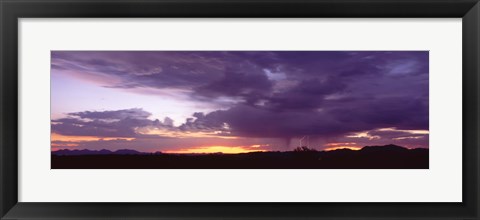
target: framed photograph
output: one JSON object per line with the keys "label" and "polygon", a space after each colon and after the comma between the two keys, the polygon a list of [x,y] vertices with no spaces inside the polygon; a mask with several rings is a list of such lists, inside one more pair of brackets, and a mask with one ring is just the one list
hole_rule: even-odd
{"label": "framed photograph", "polygon": [[1,106],[0,111],[1,219],[176,219],[197,218],[220,219],[231,218],[254,219],[479,219],[479,51],[480,6],[476,0],[350,1],[337,0],[211,1],[120,0],[116,1],[64,0],[4,1],[0,2],[1,26]]}

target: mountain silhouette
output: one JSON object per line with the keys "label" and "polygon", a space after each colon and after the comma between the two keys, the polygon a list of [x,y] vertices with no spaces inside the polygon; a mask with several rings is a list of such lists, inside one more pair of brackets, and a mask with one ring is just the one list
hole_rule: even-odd
{"label": "mountain silhouette", "polygon": [[52,152],[51,169],[429,169],[429,150],[421,148],[410,149],[395,145],[386,145],[384,146],[366,146],[359,150],[354,150],[346,148],[327,151],[317,151],[313,149],[301,148],[291,151],[281,152],[277,151],[257,152],[233,154],[164,154],[160,152],[148,153],[127,149],[113,151],[107,150],[58,150]]}
{"label": "mountain silhouette", "polygon": [[63,149],[61,150],[53,151],[51,155],[62,156],[85,155],[136,155],[147,154],[149,153],[145,153],[134,150],[128,149],[120,149],[115,151],[105,150],[107,149],[97,150],[90,150],[86,149],[80,150],[75,150]]}
{"label": "mountain silhouette", "polygon": [[387,145],[381,146],[366,146],[364,147],[359,151],[364,152],[404,152],[409,150],[409,149],[399,146],[391,144]]}

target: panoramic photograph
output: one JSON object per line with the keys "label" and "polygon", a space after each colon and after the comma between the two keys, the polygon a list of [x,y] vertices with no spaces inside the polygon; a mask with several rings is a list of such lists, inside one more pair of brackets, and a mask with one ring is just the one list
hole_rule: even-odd
{"label": "panoramic photograph", "polygon": [[429,169],[429,51],[51,51],[51,169]]}

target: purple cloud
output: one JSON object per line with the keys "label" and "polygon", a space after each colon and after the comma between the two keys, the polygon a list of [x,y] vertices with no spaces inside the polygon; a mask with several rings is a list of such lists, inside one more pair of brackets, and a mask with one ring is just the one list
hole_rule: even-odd
{"label": "purple cloud", "polygon": [[112,111],[90,111],[69,113],[68,117],[52,120],[52,127],[51,125],[52,132],[63,135],[82,136],[116,137],[135,137],[139,135],[135,131],[136,128],[141,127],[152,126],[156,127],[163,126],[169,126],[164,124],[157,119],[153,120],[147,119],[151,114],[141,109],[135,108],[137,109],[131,109]]}

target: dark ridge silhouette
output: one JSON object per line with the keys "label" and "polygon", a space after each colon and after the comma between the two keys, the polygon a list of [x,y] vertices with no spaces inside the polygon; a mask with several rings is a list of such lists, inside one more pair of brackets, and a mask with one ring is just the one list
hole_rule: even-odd
{"label": "dark ridge silhouette", "polygon": [[399,146],[391,144],[390,145],[380,146],[366,146],[361,149],[362,152],[404,152],[409,150],[409,149]]}
{"label": "dark ridge silhouette", "polygon": [[[63,149],[61,150],[53,151],[51,155],[62,156],[85,155],[138,155],[151,154],[153,153],[149,153],[141,152],[135,150],[127,149],[122,149],[114,151],[106,150],[107,149],[97,150],[90,150],[86,149],[82,150],[75,150]],[[155,152],[154,154],[159,154],[162,152]]]}
{"label": "dark ridge silhouette", "polygon": [[52,152],[51,163],[51,169],[429,169],[429,150],[424,148],[410,149],[394,145],[386,145],[384,146],[366,146],[359,150],[343,149],[328,151],[319,151],[306,147],[298,147],[292,151],[282,152],[277,151],[230,154],[215,153],[209,154],[167,154],[159,152],[151,153],[140,152],[126,149],[114,151],[104,150],[97,151],[87,150],[60,150]]}

